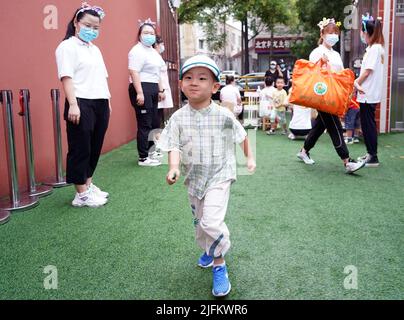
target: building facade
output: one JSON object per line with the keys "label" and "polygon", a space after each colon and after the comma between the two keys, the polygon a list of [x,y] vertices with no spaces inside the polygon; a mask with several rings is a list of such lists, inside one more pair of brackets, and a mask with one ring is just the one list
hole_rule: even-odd
{"label": "building facade", "polygon": [[240,52],[241,48],[241,24],[229,22],[227,23],[218,25],[218,34],[226,34],[226,44],[221,50],[215,51],[211,51],[209,48],[209,44],[206,39],[206,35],[202,25],[197,23],[180,25],[180,42],[181,62],[183,62],[187,59],[197,54],[204,54],[210,56],[218,65],[221,70],[234,70],[240,73],[242,69],[238,69],[238,65],[233,56]]}

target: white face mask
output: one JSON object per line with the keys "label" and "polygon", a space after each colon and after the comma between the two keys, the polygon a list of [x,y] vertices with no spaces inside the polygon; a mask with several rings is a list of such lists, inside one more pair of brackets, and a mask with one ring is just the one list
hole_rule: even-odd
{"label": "white face mask", "polygon": [[159,51],[161,55],[165,50],[165,47],[163,43],[162,45],[161,43]]}
{"label": "white face mask", "polygon": [[332,47],[333,46],[339,41],[339,35],[337,34],[326,34],[325,37],[324,41],[330,46]]}

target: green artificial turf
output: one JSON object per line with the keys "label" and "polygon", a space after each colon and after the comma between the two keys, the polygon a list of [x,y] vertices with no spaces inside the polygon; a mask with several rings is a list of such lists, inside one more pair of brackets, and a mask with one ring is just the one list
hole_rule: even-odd
{"label": "green artificial turf", "polygon": [[[257,130],[257,171],[253,176],[241,175],[233,186],[226,220],[231,234],[232,247],[226,259],[233,289],[227,299],[404,299],[404,293],[404,232],[404,134],[381,135],[379,141],[380,168],[365,168],[354,175],[347,175],[327,135],[323,135],[311,153],[316,162],[313,166],[306,166],[295,157],[303,141],[291,141],[282,135],[268,136]],[[58,189],[49,197],[42,199],[39,206],[29,211],[14,213],[7,224],[0,226],[0,299],[211,299],[211,271],[198,268],[196,263],[201,251],[194,242],[193,223],[185,187],[182,182],[170,187],[165,183],[166,165],[155,168],[138,167],[134,142],[102,156],[95,177],[95,183],[111,193],[109,204],[99,209],[72,208],[73,187]],[[44,290],[44,266],[56,265],[58,273],[58,290]],[[358,290],[344,289],[344,267],[354,265],[358,271]],[[362,143],[348,147],[355,158],[366,152]]]}

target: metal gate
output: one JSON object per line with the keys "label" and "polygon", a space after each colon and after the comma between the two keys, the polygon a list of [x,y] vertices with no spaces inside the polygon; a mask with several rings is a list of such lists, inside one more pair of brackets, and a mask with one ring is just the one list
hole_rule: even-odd
{"label": "metal gate", "polygon": [[391,131],[404,131],[404,40],[404,0],[396,0],[395,13],[394,40],[393,65],[392,91],[391,102]]}
{"label": "metal gate", "polygon": [[158,6],[159,8],[158,22],[160,29],[160,34],[162,37],[165,44],[165,51],[162,56],[168,67],[168,73],[174,104],[174,109],[165,109],[164,120],[167,120],[175,110],[177,110],[180,105],[179,76],[179,48],[178,43],[179,39],[178,34],[178,23],[177,12],[173,5],[173,1],[169,0],[159,0]]}

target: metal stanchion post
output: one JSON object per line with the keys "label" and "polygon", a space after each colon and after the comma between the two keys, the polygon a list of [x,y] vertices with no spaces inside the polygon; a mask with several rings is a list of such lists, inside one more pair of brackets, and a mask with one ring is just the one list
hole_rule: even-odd
{"label": "metal stanchion post", "polygon": [[5,132],[8,160],[10,190],[10,200],[0,202],[0,208],[9,211],[22,210],[26,210],[38,205],[38,197],[31,197],[26,194],[19,193],[18,178],[17,163],[15,146],[12,106],[12,90],[3,90],[1,93],[0,101],[3,105],[5,126],[4,125]]}
{"label": "metal stanchion post", "polygon": [[69,184],[66,183],[65,178],[63,172],[63,164],[62,145],[61,128],[60,111],[59,102],[60,98],[60,94],[59,89],[51,89],[51,96],[53,109],[54,127],[55,154],[56,168],[56,181],[50,181],[44,182],[44,184],[52,186],[56,188],[68,186]]}
{"label": "metal stanchion post", "polygon": [[29,192],[30,196],[34,196],[43,197],[51,194],[53,191],[52,187],[43,185],[36,184],[34,164],[34,154],[32,138],[32,132],[30,112],[30,93],[28,89],[20,89],[20,103],[21,109],[19,115],[23,117],[24,126],[25,148],[27,168],[28,179],[29,183]]}
{"label": "metal stanchion post", "polygon": [[0,225],[4,224],[9,221],[10,217],[10,213],[7,211],[0,210]]}

